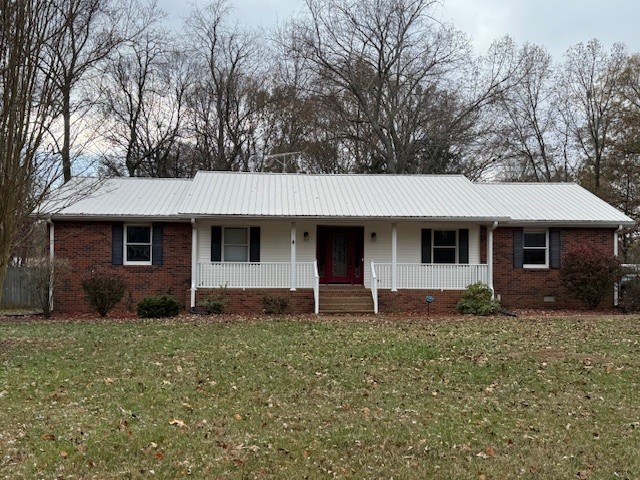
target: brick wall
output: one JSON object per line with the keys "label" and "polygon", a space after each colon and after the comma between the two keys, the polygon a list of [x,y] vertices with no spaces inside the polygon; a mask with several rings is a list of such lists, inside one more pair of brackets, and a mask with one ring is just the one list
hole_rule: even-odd
{"label": "brick wall", "polygon": [[[191,225],[187,223],[164,223],[164,264],[160,266],[112,266],[111,260],[112,226],[111,222],[55,222],[55,257],[69,260],[72,271],[62,288],[55,292],[54,311],[64,313],[86,313],[91,312],[81,287],[81,281],[95,272],[105,272],[121,275],[129,286],[125,298],[115,311],[135,310],[136,304],[146,296],[171,292],[188,310],[191,273]],[[584,305],[570,296],[560,284],[558,269],[513,269],[513,228],[500,227],[494,233],[494,288],[506,308],[580,308]],[[435,314],[453,313],[461,291],[419,290],[402,290],[395,292],[379,290],[379,307],[381,312],[417,311],[427,313],[425,298],[428,294],[435,298],[430,310]],[[226,312],[231,313],[262,313],[262,298],[266,295],[289,297],[291,313],[313,313],[313,291],[305,288],[292,293],[285,289],[229,289]],[[613,253],[613,229],[568,229],[561,229],[562,256],[574,246],[587,244],[597,247],[608,253]],[[213,290],[198,290],[197,303],[217,290]],[[481,235],[482,253],[486,252],[486,229]],[[602,307],[610,307],[613,301],[611,293]],[[545,302],[543,297],[554,297],[555,302]]]}
{"label": "brick wall", "polygon": [[[559,309],[564,308],[584,308],[584,304],[580,301],[572,298],[560,283],[559,269],[514,269],[513,264],[513,232],[517,229],[511,228],[497,228],[494,233],[494,289],[505,307],[514,309],[531,308]],[[561,258],[573,248],[582,245],[589,245],[597,248],[608,254],[613,254],[614,229],[591,229],[567,228],[561,230]],[[610,308],[613,304],[613,291],[601,305],[601,308]],[[555,301],[545,301],[545,297],[553,297]]]}
{"label": "brick wall", "polygon": [[395,292],[388,290],[379,290],[379,309],[380,313],[393,313],[406,311],[427,313],[426,296],[431,295],[434,299],[429,308],[430,313],[438,315],[443,314],[451,314],[455,313],[455,307],[463,291],[453,290],[406,290],[402,289]]}
{"label": "brick wall", "polygon": [[67,313],[92,313],[81,286],[81,281],[94,273],[101,272],[120,275],[125,281],[128,287],[123,300],[113,311],[135,311],[135,306],[145,296],[170,293],[174,296],[187,308],[189,307],[189,292],[191,277],[191,225],[187,223],[165,223],[163,233],[163,266],[146,266],[112,265],[112,224],[108,222],[54,222],[55,232],[55,257],[69,260],[72,272],[65,281],[63,287],[54,293],[54,312]]}
{"label": "brick wall", "polygon": [[[228,289],[223,293],[225,304],[224,313],[237,314],[263,314],[263,297],[286,297],[289,301],[289,307],[286,313],[295,314],[312,314],[314,311],[314,297],[312,289],[299,289],[293,292],[287,289],[268,289]],[[199,305],[210,296],[220,297],[222,291],[219,289],[199,289],[196,293],[196,305]]]}

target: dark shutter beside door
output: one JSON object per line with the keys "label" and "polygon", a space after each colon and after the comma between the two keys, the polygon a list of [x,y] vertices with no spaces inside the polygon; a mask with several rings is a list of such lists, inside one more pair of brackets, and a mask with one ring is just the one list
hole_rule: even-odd
{"label": "dark shutter beside door", "polygon": [[123,265],[123,255],[124,251],[123,238],[123,223],[114,223],[112,226],[112,265]]}
{"label": "dark shutter beside door", "polygon": [[421,234],[421,263],[431,263],[432,230],[430,229],[422,229]]}
{"label": "dark shutter beside door", "polygon": [[549,256],[550,268],[555,269],[559,269],[561,261],[561,233],[559,229],[549,229],[549,241],[550,245]]}
{"label": "dark shutter beside door", "polygon": [[260,262],[260,227],[250,227],[250,243],[249,262]]}
{"label": "dark shutter beside door", "polygon": [[458,233],[459,246],[458,249],[458,262],[461,264],[469,264],[469,229],[460,229]]}
{"label": "dark shutter beside door", "polygon": [[222,256],[222,227],[218,226],[211,226],[211,262],[221,262]]}
{"label": "dark shutter beside door", "polygon": [[163,265],[163,225],[154,223],[152,227],[152,265]]}
{"label": "dark shutter beside door", "polygon": [[524,255],[523,240],[523,229],[514,229],[513,234],[513,264],[514,268],[523,268]]}

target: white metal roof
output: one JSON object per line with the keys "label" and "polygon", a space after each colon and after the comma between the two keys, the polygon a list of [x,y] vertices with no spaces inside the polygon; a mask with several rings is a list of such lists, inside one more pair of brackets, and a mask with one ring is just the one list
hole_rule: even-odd
{"label": "white metal roof", "polygon": [[510,218],[512,223],[538,223],[589,224],[598,223],[632,225],[636,223],[621,212],[582,187],[573,183],[489,183],[487,184],[475,184],[479,191],[483,191],[487,199],[496,206],[496,213]]}
{"label": "white metal roof", "polygon": [[488,219],[495,217],[495,210],[468,179],[460,175],[439,176],[379,175],[320,175],[199,172],[181,210],[183,214],[197,216],[217,215],[226,216],[231,215],[256,217],[267,216],[324,218],[328,217],[401,218],[412,218],[463,219],[467,218]]}
{"label": "white metal roof", "polygon": [[[42,209],[54,218],[154,218],[179,219],[228,216],[298,218],[367,218],[490,221],[514,224],[538,223],[612,226],[635,224],[632,220],[605,202],[576,184],[560,183],[542,183],[484,184],[474,183],[460,175],[322,175],[210,172],[198,172],[194,179],[111,178],[104,181],[88,195],[68,196],[65,205],[53,202]],[[76,191],[88,181],[81,181],[63,186],[62,192]]]}
{"label": "white metal roof", "polygon": [[112,178],[98,183],[87,188],[87,180],[76,182],[61,189],[64,193],[50,205],[44,207],[45,211],[55,212],[53,217],[125,217],[129,218],[140,217],[172,217],[179,214],[182,201],[185,197],[192,183],[191,179]]}

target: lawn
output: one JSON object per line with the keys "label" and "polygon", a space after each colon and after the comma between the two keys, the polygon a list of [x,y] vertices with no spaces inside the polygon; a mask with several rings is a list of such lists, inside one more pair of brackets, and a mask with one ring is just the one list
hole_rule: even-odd
{"label": "lawn", "polygon": [[197,319],[176,321],[0,322],[0,478],[90,479],[151,478],[261,479],[344,478],[446,479],[561,478],[637,478],[640,467],[640,320],[637,316],[426,320],[414,319],[291,319],[212,321]]}

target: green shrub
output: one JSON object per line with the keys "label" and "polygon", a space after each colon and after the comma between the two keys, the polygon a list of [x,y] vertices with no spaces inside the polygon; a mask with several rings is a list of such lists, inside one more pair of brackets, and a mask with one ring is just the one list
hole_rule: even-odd
{"label": "green shrub", "polygon": [[207,314],[220,314],[224,313],[225,306],[228,300],[227,286],[221,286],[216,292],[209,295],[206,300],[205,300],[199,304],[204,309]]}
{"label": "green shrub", "polygon": [[484,283],[479,282],[468,286],[462,295],[456,306],[457,311],[464,314],[480,315],[484,316],[498,313],[501,309],[499,302],[492,299],[492,290]]}
{"label": "green shrub", "polygon": [[137,304],[137,315],[143,318],[163,318],[176,316],[180,310],[180,304],[174,297],[167,295],[158,295],[160,296],[147,297]]}
{"label": "green shrub", "polygon": [[118,304],[123,297],[126,287],[126,283],[119,276],[103,274],[91,277],[82,281],[82,287],[86,295],[87,300],[91,306],[101,317],[105,317],[110,310]]}
{"label": "green shrub", "polygon": [[212,298],[207,298],[201,305],[207,314],[220,314],[224,313],[225,301],[220,299]]}
{"label": "green shrub", "polygon": [[640,277],[636,277],[628,279],[621,284],[619,292],[620,296],[619,303],[620,308],[625,312],[636,312],[640,311]]}
{"label": "green shrub", "polygon": [[570,295],[585,302],[589,307],[594,308],[598,306],[608,293],[612,293],[612,286],[620,280],[623,274],[623,269],[618,259],[613,255],[592,247],[582,246],[573,249],[565,255],[560,273],[560,279],[562,284],[568,291]]}
{"label": "green shrub", "polygon": [[263,312],[266,314],[284,314],[288,310],[289,306],[289,298],[282,296],[278,296],[266,295],[262,297]]}

